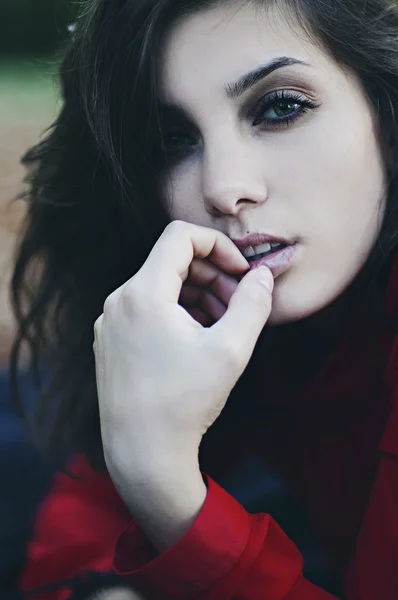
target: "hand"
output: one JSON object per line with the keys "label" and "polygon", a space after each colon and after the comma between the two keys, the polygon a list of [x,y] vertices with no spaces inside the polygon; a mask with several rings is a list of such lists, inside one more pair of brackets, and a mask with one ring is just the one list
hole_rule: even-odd
{"label": "hand", "polygon": [[[272,273],[266,268],[248,272],[249,267],[247,261],[229,238],[217,231],[181,222],[173,222],[164,231],[140,271],[130,280],[108,297],[103,312],[96,323],[94,345],[102,436],[105,458],[111,477],[121,483],[132,486],[146,477],[177,468],[189,470],[194,467],[201,438],[221,412],[233,387],[247,365],[259,335],[271,311]],[[204,327],[178,303],[183,285],[193,281],[203,292],[215,269],[225,277],[213,282],[213,299],[218,291],[221,306],[209,318],[217,321],[210,327]],[[190,268],[193,261],[196,265],[189,280]],[[242,278],[236,285],[232,278]]]}
{"label": "hand", "polygon": [[183,283],[180,295],[179,302],[195,320],[204,326],[211,326],[216,322],[225,314],[230,300],[238,285],[238,277],[227,274],[213,263],[206,259],[202,259],[194,258],[190,266],[187,280]]}

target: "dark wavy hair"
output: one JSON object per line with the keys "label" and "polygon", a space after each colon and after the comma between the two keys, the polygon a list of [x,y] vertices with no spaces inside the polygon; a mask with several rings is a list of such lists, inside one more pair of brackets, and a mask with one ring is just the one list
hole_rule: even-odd
{"label": "dark wavy hair", "polygon": [[[28,152],[22,160],[29,170],[28,210],[24,229],[17,252],[11,287],[13,304],[18,326],[10,363],[12,389],[19,409],[24,412],[24,401],[17,382],[23,347],[29,346],[29,368],[40,391],[35,421],[36,438],[51,448],[54,456],[62,456],[64,446],[83,453],[96,468],[103,467],[93,351],[93,324],[102,311],[105,298],[140,268],[169,219],[157,188],[158,172],[153,150],[153,140],[160,135],[157,104],[159,57],[165,35],[176,21],[194,12],[210,8],[217,3],[209,0],[89,0],[82,8],[74,36],[65,51],[60,70],[63,107],[44,140]],[[397,147],[398,70],[398,6],[391,0],[252,0],[256,5],[279,9],[289,23],[300,25],[312,41],[358,75],[379,120],[380,141],[388,175],[388,208],[377,247],[383,249],[383,259],[387,260],[396,246],[398,228]]]}

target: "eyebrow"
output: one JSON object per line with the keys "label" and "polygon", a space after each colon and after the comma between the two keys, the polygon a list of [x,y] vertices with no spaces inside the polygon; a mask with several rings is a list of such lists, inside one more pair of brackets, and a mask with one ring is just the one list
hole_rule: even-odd
{"label": "eyebrow", "polygon": [[282,68],[298,64],[301,65],[312,66],[305,62],[291,57],[279,57],[274,59],[270,62],[244,75],[235,82],[227,84],[225,87],[225,91],[229,99],[233,100],[238,98],[260,81],[268,76],[275,71]]}
{"label": "eyebrow", "polygon": [[[292,57],[277,57],[268,63],[242,76],[235,82],[229,83],[224,86],[225,91],[229,99],[233,100],[238,98],[260,81],[268,76],[275,71],[282,68],[294,65],[302,65],[311,67],[310,64]],[[160,101],[160,112],[165,117],[183,119],[189,123],[191,120],[190,115],[183,105],[179,103]]]}

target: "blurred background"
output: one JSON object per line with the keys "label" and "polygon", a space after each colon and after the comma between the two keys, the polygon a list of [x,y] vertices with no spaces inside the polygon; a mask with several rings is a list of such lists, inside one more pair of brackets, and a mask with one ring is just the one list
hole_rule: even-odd
{"label": "blurred background", "polygon": [[74,21],[78,8],[77,2],[68,0],[0,0],[0,277],[0,359],[3,365],[6,361],[12,332],[12,325],[6,292],[9,261],[16,233],[22,217],[23,202],[10,203],[22,189],[21,182],[23,171],[19,164],[19,159],[26,149],[36,142],[43,131],[52,121],[57,111],[58,95],[56,75],[58,52],[69,35],[67,27]]}
{"label": "blurred background", "polygon": [[[8,388],[7,363],[13,332],[13,324],[8,299],[8,285],[15,242],[24,215],[24,202],[14,200],[23,189],[22,182],[24,172],[19,163],[20,156],[36,142],[55,117],[59,103],[56,75],[58,54],[69,34],[67,26],[74,22],[78,7],[77,3],[66,0],[0,0],[0,481],[0,598],[6,600],[16,597],[15,583],[24,560],[26,543],[31,531],[36,506],[50,484],[52,469],[32,447],[12,407]],[[30,383],[27,377],[23,381],[30,391]]]}

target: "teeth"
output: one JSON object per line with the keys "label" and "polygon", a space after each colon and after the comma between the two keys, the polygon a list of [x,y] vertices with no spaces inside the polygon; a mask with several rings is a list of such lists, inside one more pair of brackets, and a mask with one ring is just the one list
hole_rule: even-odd
{"label": "teeth", "polygon": [[253,256],[255,256],[256,253],[253,247],[251,246],[248,247],[242,250],[242,253],[245,258],[249,258]]}
{"label": "teeth", "polygon": [[254,247],[255,254],[261,254],[267,252],[269,252],[271,249],[275,244],[265,243]]}
{"label": "teeth", "polygon": [[242,253],[245,258],[249,258],[258,254],[264,253],[270,251],[272,247],[273,247],[279,244],[276,244],[265,243],[254,247],[250,246],[241,251],[243,252]]}
{"label": "teeth", "polygon": [[278,248],[283,245],[280,241],[275,243],[266,243],[256,246],[250,246],[241,251],[243,255],[247,259],[257,255],[266,253],[270,252],[273,248]]}

